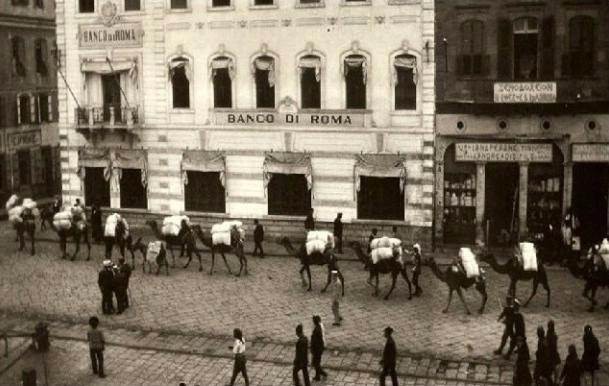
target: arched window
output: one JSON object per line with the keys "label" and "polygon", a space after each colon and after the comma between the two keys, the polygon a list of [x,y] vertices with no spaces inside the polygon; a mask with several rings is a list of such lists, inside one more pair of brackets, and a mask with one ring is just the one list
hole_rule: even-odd
{"label": "arched window", "polygon": [[267,55],[263,55],[256,58],[253,63],[253,71],[256,89],[256,108],[275,108],[275,62],[273,58]]}
{"label": "arched window", "polygon": [[214,108],[232,108],[232,80],[235,74],[235,69],[233,59],[226,56],[218,56],[211,61],[211,73],[214,92]]}
{"label": "arched window", "polygon": [[301,108],[310,109],[321,109],[321,60],[319,56],[313,55],[307,55],[300,58],[298,66],[300,74],[301,102]]}
{"label": "arched window", "polygon": [[538,73],[538,34],[539,30],[537,18],[521,18],[514,21],[513,26],[513,30],[514,38],[513,42],[514,52],[514,73],[515,79],[532,80],[537,79]]}
{"label": "arched window", "polygon": [[344,74],[346,89],[346,109],[366,109],[366,91],[367,69],[367,62],[364,56],[355,54],[347,56],[344,60]]}
{"label": "arched window", "polygon": [[48,59],[47,52],[48,54],[47,48],[47,44],[45,39],[37,39],[35,42],[35,54],[36,68],[36,72],[42,76],[48,75],[47,59]]}
{"label": "arched window", "polygon": [[169,76],[172,86],[173,108],[190,108],[190,92],[191,68],[189,59],[184,57],[179,57],[171,60],[169,64]]}
{"label": "arched window", "polygon": [[569,23],[569,53],[567,57],[570,76],[577,77],[590,76],[594,75],[594,60],[595,32],[594,30],[595,22],[593,18],[588,16],[576,16],[571,19]]}
{"label": "arched window", "polygon": [[461,41],[460,53],[457,65],[459,74],[468,76],[475,75],[483,75],[487,73],[488,67],[488,57],[484,55],[485,51],[484,42],[484,22],[477,20],[468,20],[462,24],[460,29]]}
{"label": "arched window", "polygon": [[21,77],[25,76],[27,71],[26,70],[25,62],[26,58],[25,51],[25,44],[23,38],[16,36],[11,39],[12,59],[13,73]]}
{"label": "arched window", "polygon": [[393,64],[394,101],[394,106],[395,110],[416,110],[417,100],[417,62],[416,57],[406,54],[395,56]]}

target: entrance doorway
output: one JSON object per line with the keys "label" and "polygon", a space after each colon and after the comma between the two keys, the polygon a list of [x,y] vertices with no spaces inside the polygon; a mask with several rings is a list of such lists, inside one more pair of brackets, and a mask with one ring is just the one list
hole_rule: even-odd
{"label": "entrance doorway", "polygon": [[518,229],[518,201],[519,179],[519,165],[516,163],[487,163],[485,170],[485,227],[488,222],[488,243],[492,245],[508,245],[517,239]]}
{"label": "entrance doorway", "polygon": [[573,179],[572,208],[580,223],[580,235],[583,248],[587,248],[593,243],[597,243],[607,236],[608,226],[608,213],[609,175],[609,165],[601,163],[575,163],[573,167]]}
{"label": "entrance doorway", "polygon": [[104,121],[106,122],[110,121],[110,106],[114,107],[114,118],[116,122],[121,122],[121,97],[120,84],[119,86],[120,79],[118,74],[110,74],[106,75],[102,75],[103,105]]}

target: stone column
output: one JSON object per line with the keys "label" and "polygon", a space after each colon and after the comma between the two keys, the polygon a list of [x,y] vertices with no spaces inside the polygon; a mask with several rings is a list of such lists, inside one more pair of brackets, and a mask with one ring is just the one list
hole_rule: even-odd
{"label": "stone column", "polygon": [[566,211],[571,205],[572,200],[573,182],[573,162],[565,162],[563,168],[563,185],[562,208],[562,213],[564,217]]}
{"label": "stone column", "polygon": [[484,220],[485,198],[485,163],[476,163],[476,201],[475,205],[476,227],[476,243],[483,242],[481,243],[486,243],[486,225]]}
{"label": "stone column", "polygon": [[435,232],[434,236],[437,244],[439,243],[443,243],[443,236],[444,228],[443,230],[444,222],[443,224],[444,214],[444,161],[436,161],[435,169],[436,173],[435,206]]}
{"label": "stone column", "polygon": [[529,163],[519,163],[519,201],[518,205],[519,223],[519,237],[521,238],[526,235],[528,231],[527,226],[527,210],[528,188],[528,171]]}

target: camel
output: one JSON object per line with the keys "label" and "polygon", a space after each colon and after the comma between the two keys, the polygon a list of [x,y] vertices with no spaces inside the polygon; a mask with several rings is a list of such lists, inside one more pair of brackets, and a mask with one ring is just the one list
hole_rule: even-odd
{"label": "camel", "polygon": [[[193,225],[192,228],[195,233],[204,245],[210,249],[212,260],[211,266],[209,274],[213,275],[215,260],[215,254],[219,252],[230,274],[232,274],[231,268],[227,262],[225,255],[225,253],[233,253],[238,257],[240,264],[240,269],[236,276],[240,276],[245,267],[245,274],[248,275],[247,259],[244,252],[243,242],[239,241],[233,242],[233,245],[229,246],[225,245],[213,245],[211,233],[203,231],[200,225]],[[240,236],[238,235],[231,234],[231,240],[239,240]]]}
{"label": "camel", "polygon": [[[578,261],[571,259],[567,262],[567,267],[569,271],[575,278],[584,280],[585,284],[582,296],[588,299],[591,303],[588,311],[593,312],[597,302],[595,298],[598,289],[604,287],[609,287],[609,272],[606,268],[595,266],[593,256],[590,256],[589,258],[583,261]],[[607,302],[604,309],[609,309],[609,302]]]}
{"label": "camel", "polygon": [[19,242],[19,251],[23,251],[25,248],[25,233],[29,236],[31,243],[31,250],[30,252],[32,256],[35,254],[35,237],[36,227],[35,218],[30,215],[22,216],[22,221],[14,223],[14,227],[17,234],[17,238]]}
{"label": "camel", "polygon": [[[108,237],[104,236],[105,250],[105,255],[106,259],[110,259],[114,245],[118,246],[120,253],[123,258],[125,257],[125,248],[130,252],[132,259],[132,267],[135,268],[135,259],[132,235],[126,228],[124,221],[118,221],[115,228],[115,237]],[[127,234],[127,237],[124,235]]]}
{"label": "camel", "polygon": [[41,208],[40,211],[40,230],[44,232],[47,228],[47,226],[52,229],[52,225],[53,217],[55,213],[52,207],[46,206],[48,207]]}
{"label": "camel", "polygon": [[342,291],[342,296],[344,296],[344,278],[337,264],[337,260],[333,253],[328,250],[324,253],[313,253],[309,256],[306,252],[306,248],[304,244],[297,251],[292,245],[290,241],[286,236],[276,241],[288,251],[288,253],[296,257],[300,260],[302,266],[299,272],[301,277],[303,287],[307,287],[307,283],[303,275],[306,270],[308,278],[308,287],[307,291],[311,291],[312,289],[310,266],[315,265],[323,266],[327,264],[328,268],[327,282],[325,286],[321,291],[322,293],[326,291],[331,281],[331,274],[332,270],[336,270],[341,281]]}
{"label": "camel", "polygon": [[89,238],[89,227],[85,220],[81,222],[72,222],[70,228],[66,230],[58,230],[51,222],[52,229],[58,234],[60,241],[60,247],[62,254],[62,259],[68,258],[67,251],[67,241],[69,237],[73,238],[75,245],[75,249],[71,259],[73,262],[80,251],[80,240],[83,239],[88,248],[87,261],[90,260],[91,246]]}
{"label": "camel", "polygon": [[152,269],[152,264],[157,266],[156,274],[157,276],[164,265],[166,271],[166,275],[169,276],[169,264],[167,258],[166,250],[163,244],[161,250],[154,261],[147,260],[148,245],[144,244],[140,236],[132,246],[132,250],[141,252],[143,257],[142,268],[143,273],[146,273],[145,267],[148,266],[148,273],[151,273]]}
{"label": "camel", "polygon": [[441,281],[445,283],[449,288],[449,295],[447,304],[445,308],[442,312],[447,313],[452,300],[452,294],[456,291],[469,316],[471,313],[463,296],[462,290],[466,290],[473,286],[479,292],[482,297],[482,303],[477,313],[483,314],[488,297],[486,290],[486,284],[483,278],[479,277],[468,278],[464,272],[460,270],[456,271],[450,266],[443,272],[432,257],[429,257],[425,263],[429,266],[433,274]]}
{"label": "camel", "polygon": [[364,252],[360,243],[356,242],[352,242],[351,245],[352,249],[356,252],[359,260],[363,262],[365,266],[370,272],[370,277],[367,283],[371,285],[371,278],[375,279],[375,286],[374,296],[378,296],[379,290],[379,278],[380,274],[391,274],[392,280],[392,286],[384,297],[387,301],[395,287],[398,275],[402,276],[408,285],[409,293],[408,300],[412,299],[412,286],[407,274],[405,265],[401,264],[397,259],[386,259],[378,261],[376,264],[373,263],[370,255]]}
{"label": "camel", "polygon": [[149,220],[145,222],[151,229],[158,240],[163,241],[171,253],[172,259],[172,267],[175,267],[175,257],[173,247],[179,247],[181,250],[185,245],[189,259],[184,268],[187,268],[192,258],[192,251],[197,255],[200,265],[199,272],[203,271],[201,257],[196,245],[196,241],[191,232],[187,232],[183,235],[174,236],[172,235],[163,235],[160,230],[158,224],[155,220]]}
{"label": "camel", "polygon": [[536,294],[539,283],[543,286],[546,291],[547,295],[546,307],[550,307],[550,302],[551,292],[546,271],[545,270],[542,261],[538,257],[538,267],[537,271],[525,271],[522,266],[522,265],[515,262],[515,257],[513,258],[505,264],[498,263],[494,255],[487,253],[483,253],[481,256],[481,260],[487,262],[493,270],[500,274],[509,276],[510,282],[508,294],[516,298],[516,287],[518,281],[526,281],[533,280],[533,289],[531,294],[527,301],[523,304],[525,308]]}

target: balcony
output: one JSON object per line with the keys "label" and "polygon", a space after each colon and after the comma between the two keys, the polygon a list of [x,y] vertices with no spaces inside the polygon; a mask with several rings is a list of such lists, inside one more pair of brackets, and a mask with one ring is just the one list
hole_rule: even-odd
{"label": "balcony", "polygon": [[76,130],[84,135],[87,139],[92,138],[94,141],[98,136],[102,139],[109,133],[116,133],[121,135],[124,141],[128,136],[132,141],[133,137],[137,137],[136,129],[140,129],[140,124],[137,106],[122,106],[118,104],[106,104],[100,107],[91,107],[91,106],[76,108],[75,112]]}

